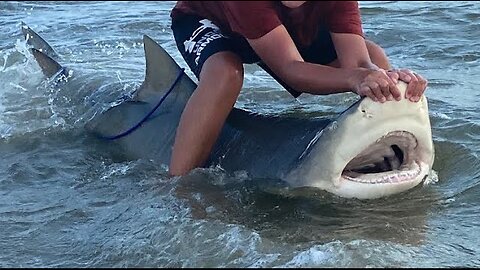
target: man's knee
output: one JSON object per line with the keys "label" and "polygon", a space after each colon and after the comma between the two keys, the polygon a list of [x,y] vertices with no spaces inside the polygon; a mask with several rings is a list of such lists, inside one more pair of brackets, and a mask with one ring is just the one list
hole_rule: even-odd
{"label": "man's knee", "polygon": [[233,53],[229,52],[221,52],[213,55],[207,59],[204,65],[200,74],[200,81],[208,81],[209,83],[213,83],[220,88],[232,88],[239,91],[243,83],[244,73],[243,65],[240,58]]}
{"label": "man's knee", "polygon": [[243,66],[241,65],[226,65],[220,69],[218,73],[219,83],[227,86],[231,86],[237,88],[242,86],[244,77],[244,73]]}

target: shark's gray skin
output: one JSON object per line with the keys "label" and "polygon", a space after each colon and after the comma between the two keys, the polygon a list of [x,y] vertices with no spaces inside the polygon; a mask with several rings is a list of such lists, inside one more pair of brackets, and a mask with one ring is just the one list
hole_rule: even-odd
{"label": "shark's gray skin", "polygon": [[23,22],[21,24],[21,29],[27,44],[31,46],[31,51],[41,68],[44,75],[50,78],[56,75],[62,74],[66,75],[68,70],[64,68],[57,62],[59,57],[58,55],[48,43],[40,36]]}
{"label": "shark's gray skin", "polygon": [[[218,165],[230,172],[245,171],[252,178],[284,179],[291,187],[316,187],[346,198],[373,199],[406,191],[421,183],[430,173],[434,158],[434,151],[426,97],[422,96],[420,102],[414,103],[405,99],[380,103],[364,98],[355,103],[335,119],[314,119],[279,116],[265,116],[233,108],[205,166]],[[131,158],[149,158],[164,164],[169,164],[176,130],[182,112],[196,85],[182,70],[166,51],[148,36],[143,37],[146,60],[146,74],[144,82],[131,99],[111,108],[87,123],[86,129],[97,136],[119,146],[124,154]],[[33,53],[46,76],[58,73],[62,67],[44,52],[38,50]],[[42,39],[36,39],[29,29],[29,34],[34,40],[28,44],[41,48],[52,48]],[[404,95],[407,85],[400,81],[398,87]],[[162,98],[166,99],[154,110]],[[118,139],[114,136],[125,134]],[[151,112],[150,117],[142,121]]]}
{"label": "shark's gray skin", "polygon": [[49,57],[53,59],[59,58],[58,57],[58,55],[48,43],[40,36],[29,27],[23,22],[21,22],[21,30],[27,43],[28,44],[32,46],[33,48],[42,52]]}

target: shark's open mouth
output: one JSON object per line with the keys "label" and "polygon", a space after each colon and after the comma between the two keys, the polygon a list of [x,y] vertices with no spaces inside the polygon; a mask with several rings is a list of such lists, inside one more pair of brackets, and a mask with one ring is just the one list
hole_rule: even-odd
{"label": "shark's open mouth", "polygon": [[395,131],[389,133],[379,139],[373,144],[368,147],[348,163],[342,173],[342,177],[347,180],[363,183],[371,184],[388,183],[399,183],[413,180],[420,176],[422,163],[413,159],[418,142],[413,134],[405,131]]}

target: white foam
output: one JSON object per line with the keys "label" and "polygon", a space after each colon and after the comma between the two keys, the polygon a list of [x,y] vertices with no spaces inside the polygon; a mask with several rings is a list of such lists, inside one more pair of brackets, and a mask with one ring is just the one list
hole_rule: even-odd
{"label": "white foam", "polygon": [[444,113],[438,112],[431,112],[432,116],[437,117],[441,119],[449,120],[452,119],[451,117]]}
{"label": "white foam", "polygon": [[321,251],[321,246],[316,245],[312,247],[307,250],[300,252],[296,255],[288,262],[283,266],[288,267],[307,267],[316,266],[324,264],[331,257],[329,253],[322,250]]}
{"label": "white foam", "polygon": [[105,170],[105,171],[100,178],[101,180],[105,180],[112,177],[113,176],[125,175],[132,167],[133,164],[134,166],[134,162],[130,162],[126,163],[115,163],[110,165],[108,169]]}
{"label": "white foam", "polygon": [[425,186],[430,184],[434,184],[438,182],[439,180],[438,173],[434,170],[432,169],[427,178],[424,180],[423,185]]}
{"label": "white foam", "polygon": [[[11,136],[12,128],[12,127],[1,122],[3,121],[0,118],[0,138],[3,139],[9,138]],[[0,108],[0,114],[2,111],[0,106]]]}

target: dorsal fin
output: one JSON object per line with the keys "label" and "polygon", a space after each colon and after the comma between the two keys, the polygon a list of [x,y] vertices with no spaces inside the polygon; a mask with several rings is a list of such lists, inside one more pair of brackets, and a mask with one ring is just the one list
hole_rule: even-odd
{"label": "dorsal fin", "polygon": [[22,22],[21,26],[24,37],[28,44],[32,46],[34,48],[42,52],[51,58],[58,58],[57,54],[53,49],[46,41],[30,28],[23,22]]}
{"label": "dorsal fin", "polygon": [[31,50],[37,62],[41,68],[44,75],[48,77],[49,78],[58,73],[59,71],[63,69],[63,67],[58,63],[50,57],[44,53],[34,48],[31,49]]}
{"label": "dorsal fin", "polygon": [[137,94],[141,100],[142,92],[143,91],[166,92],[168,89],[177,77],[181,69],[175,61],[165,50],[152,39],[144,34],[143,38],[146,63],[146,72],[145,79]]}

